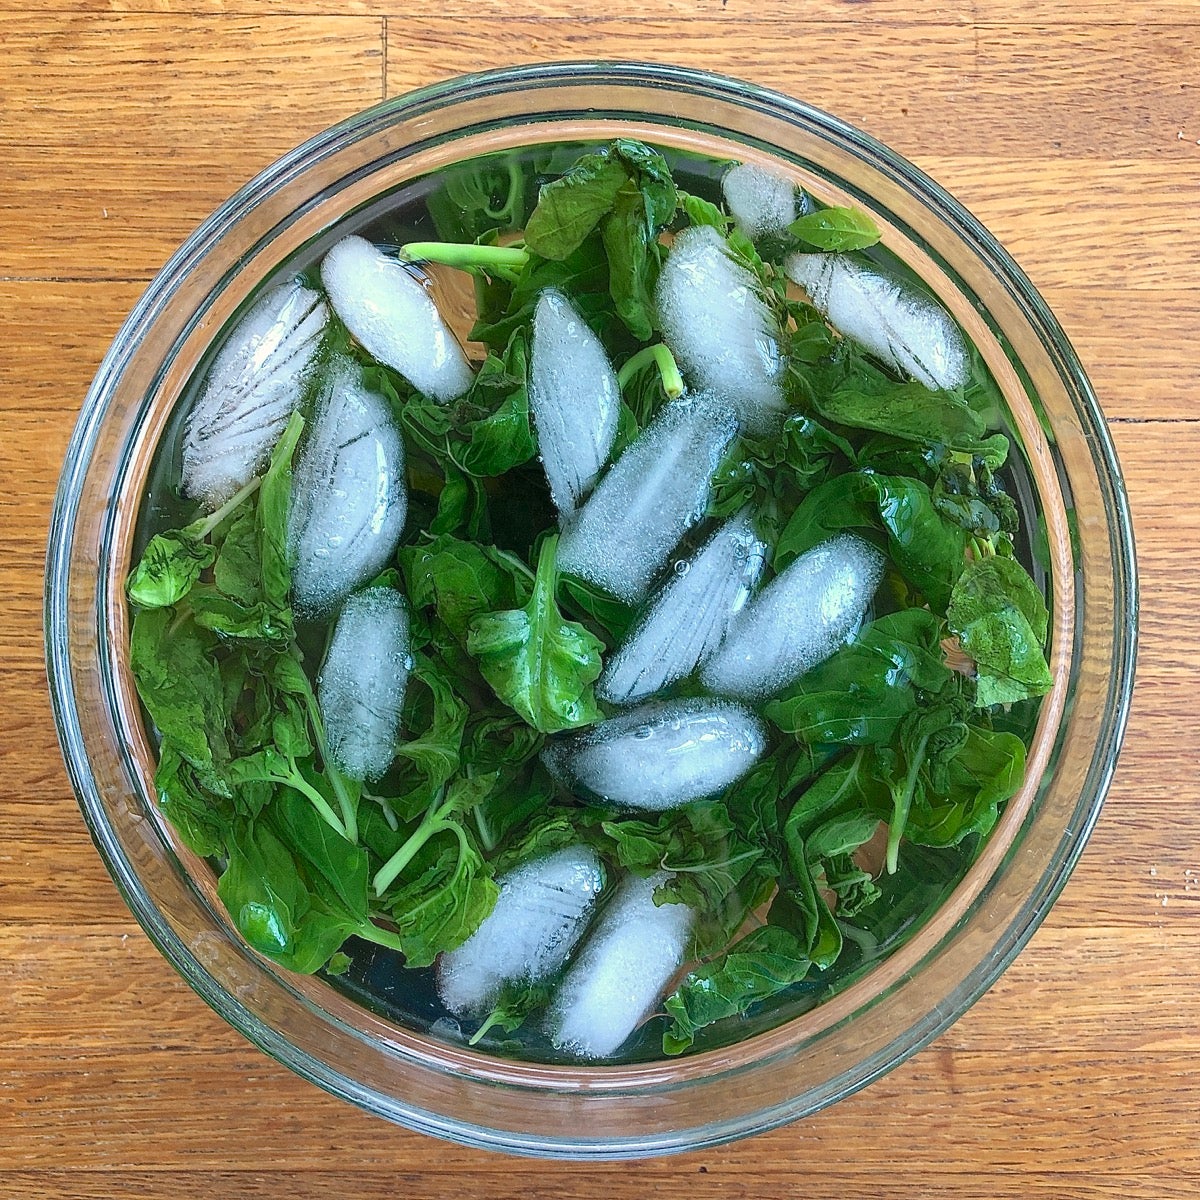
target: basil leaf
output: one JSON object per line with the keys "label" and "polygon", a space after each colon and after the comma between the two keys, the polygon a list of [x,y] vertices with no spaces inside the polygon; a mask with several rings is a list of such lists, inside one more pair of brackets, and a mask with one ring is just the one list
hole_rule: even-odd
{"label": "basil leaf", "polygon": [[755,1004],[770,998],[806,977],[812,965],[795,935],[787,929],[774,925],[767,925],[753,931],[733,944],[719,959],[691,970],[674,993],[667,997],[663,1008],[672,1023],[663,1036],[663,1053],[676,1055],[689,1048],[701,1029],[718,1021],[744,1013]]}
{"label": "basil leaf", "polygon": [[509,559],[492,548],[461,540],[448,535],[439,535],[428,542],[402,548],[398,556],[410,603],[415,607],[430,607],[457,638],[465,642],[470,621],[478,614],[511,607],[527,598],[530,590],[527,578]]}
{"label": "basil leaf", "polygon": [[879,530],[885,533],[887,552],[904,577],[938,609],[944,609],[963,567],[967,538],[966,531],[943,516],[934,505],[929,487],[919,480],[902,476],[886,476],[863,472],[855,472],[831,478],[810,492],[784,528],[775,549],[776,570],[782,570],[789,562],[842,529]]}
{"label": "basil leaf", "polygon": [[1011,703],[1047,692],[1054,683],[1042,650],[1048,628],[1047,607],[1032,580],[1019,564],[1008,558],[990,557],[967,564],[955,586],[947,612],[948,625],[958,635],[964,650],[974,659],[977,667],[977,702],[981,707]]}
{"label": "basil leaf", "polygon": [[844,251],[862,249],[876,244],[881,239],[881,232],[872,218],[860,209],[844,207],[828,207],[801,216],[789,226],[789,232],[796,238],[821,251]]}
{"label": "basil leaf", "polygon": [[213,565],[216,555],[216,548],[206,541],[196,539],[187,531],[193,527],[171,533],[155,535],[147,545],[141,559],[127,581],[126,592],[131,601],[145,609],[170,607],[185,597],[205,569]]}
{"label": "basil leaf", "polygon": [[974,450],[986,429],[982,418],[959,397],[949,392],[933,392],[918,383],[891,386],[881,393],[874,394],[845,387],[825,395],[818,394],[814,402],[818,413],[827,420],[837,424],[872,430],[931,445],[943,444],[965,450]]}
{"label": "basil leaf", "polygon": [[283,788],[270,809],[272,825],[279,838],[305,866],[310,873],[314,871],[322,877],[356,923],[366,923],[369,919],[367,892],[368,880],[368,861],[366,851],[342,837],[323,820],[307,800],[292,790]]}
{"label": "basil leaf", "polygon": [[525,230],[525,243],[531,251],[545,258],[558,261],[564,260],[582,244],[584,240],[613,208],[617,195],[630,179],[626,164],[608,146],[601,150],[581,157],[561,178],[542,186],[536,207],[530,217]]}
{"label": "basil leaf", "polygon": [[909,609],[877,619],[857,635],[853,642],[800,678],[787,692],[766,704],[764,714],[784,731],[813,743],[880,744],[893,741],[902,720],[918,706],[918,691],[939,692],[951,678],[939,648],[944,624],[926,609]]}
{"label": "basil leaf", "polygon": [[226,830],[233,818],[233,809],[227,797],[217,796],[203,787],[190,765],[179,753],[170,739],[164,739],[159,749],[159,760],[154,779],[159,807],[189,847],[199,856],[208,857],[224,854]]}
{"label": "basil leaf", "polygon": [[222,792],[221,770],[229,755],[226,731],[228,721],[223,684],[214,657],[215,635],[197,626],[186,614],[177,614],[174,609],[143,609],[134,618],[131,635],[130,664],[140,698],[163,737],[170,740],[180,755],[196,769],[203,784]]}
{"label": "basil leaf", "polygon": [[471,620],[467,637],[467,650],[478,662],[480,671],[498,697],[538,731],[551,734],[600,720],[592,686],[600,674],[602,642],[578,623],[563,620],[555,600],[557,536],[543,542],[532,596],[524,608],[478,614]]}

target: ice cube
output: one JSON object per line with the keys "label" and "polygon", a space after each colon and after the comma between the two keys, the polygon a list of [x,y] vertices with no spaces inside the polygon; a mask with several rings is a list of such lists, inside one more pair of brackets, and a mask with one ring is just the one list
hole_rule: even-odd
{"label": "ice cube", "polygon": [[760,293],[754,275],[731,257],[721,232],[710,226],[697,226],[683,230],[674,241],[657,283],[656,298],[664,338],[684,372],[700,390],[711,391],[734,406],[744,430],[759,434],[771,431],[785,407],[781,384],[784,365],[775,320]]}
{"label": "ice cube", "polygon": [[338,769],[354,780],[375,780],[385,772],[394,756],[410,665],[408,612],[402,595],[390,587],[377,586],[349,596],[337,619],[318,678],[317,696],[330,754]]}
{"label": "ice cube", "polygon": [[379,572],[391,557],[402,531],[407,508],[403,445],[386,400],[364,387],[359,367],[347,357],[331,360],[305,442],[294,471],[289,520],[289,547],[293,562],[293,595],[298,608],[308,616],[324,616],[356,588]]}
{"label": "ice cube", "polygon": [[567,525],[559,545],[558,568],[597,585],[629,604],[643,599],[652,581],[686,531],[704,514],[711,491],[711,478],[736,433],[736,419],[731,409],[710,396],[684,396],[667,403],[601,479],[592,495]]}
{"label": "ice cube", "polygon": [[701,671],[701,682],[717,694],[752,700],[765,699],[831,655],[859,624],[882,578],[884,557],[879,550],[854,534],[840,534],[801,555],[754,597],[733,621],[726,638]]}
{"label": "ice cube", "polygon": [[213,510],[247,483],[264,465],[301,397],[328,318],[328,309],[318,293],[296,282],[276,287],[261,298],[233,329],[211,366],[201,395],[186,419],[182,444],[182,481],[184,491]]}
{"label": "ice cube", "polygon": [[796,188],[794,182],[786,176],[753,164],[739,164],[730,169],[722,179],[722,188],[726,204],[739,229],[752,240],[768,235],[782,234],[797,217]]}
{"label": "ice cube", "polygon": [[551,288],[540,294],[535,313],[529,384],[529,400],[550,492],[563,521],[569,518],[593,485],[611,450],[617,431],[620,397],[618,382],[601,343],[564,295]]}
{"label": "ice cube", "polygon": [[515,867],[498,880],[500,891],[495,907],[473,935],[458,948],[440,956],[437,978],[439,995],[448,1009],[455,1014],[483,1014],[494,1004],[504,984],[513,982],[540,983],[557,973],[585,931],[604,881],[604,869],[596,852],[579,843]]}
{"label": "ice cube", "polygon": [[444,322],[434,302],[416,272],[359,236],[350,236],[335,244],[322,262],[321,277],[331,305],[356,340],[377,360],[395,369],[422,393],[443,404],[461,395],[471,386],[472,374],[463,351]]}
{"label": "ice cube", "polygon": [[807,292],[814,305],[837,331],[866,349],[888,365],[932,390],[950,390],[964,385],[969,377],[969,359],[962,332],[944,308],[922,291],[880,270],[839,254],[793,254],[784,266],[790,278]]}
{"label": "ice cube", "polygon": [[766,732],[759,718],[739,704],[705,698],[690,698],[640,706],[570,737],[550,743],[543,752],[543,760],[552,774],[566,785],[621,809],[663,811],[718,794],[748,772],[766,748]]}
{"label": "ice cube", "polygon": [[695,915],[688,906],[677,903],[654,904],[654,891],[671,877],[664,871],[645,878],[630,876],[623,882],[561,984],[547,1012],[546,1028],[554,1045],[567,1052],[590,1060],[612,1056],[650,1013],[684,960]]}
{"label": "ice cube", "polygon": [[644,699],[670,684],[691,674],[717,648],[735,614],[744,606],[765,562],[765,547],[757,537],[748,513],[743,512],[722,525],[692,559],[676,563],[675,574],[651,600],[648,610],[610,658],[595,691],[600,698],[618,705]]}

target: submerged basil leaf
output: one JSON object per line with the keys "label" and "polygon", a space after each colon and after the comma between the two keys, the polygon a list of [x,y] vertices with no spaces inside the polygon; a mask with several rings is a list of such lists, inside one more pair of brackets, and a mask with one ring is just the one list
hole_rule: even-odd
{"label": "submerged basil leaf", "polygon": [[812,743],[880,744],[893,741],[902,720],[917,707],[919,692],[938,692],[950,681],[950,672],[944,663],[940,646],[944,624],[929,610],[913,608],[879,618],[858,634],[853,642],[800,678],[793,686],[765,706],[764,714],[783,730]]}
{"label": "submerged basil leaf", "polygon": [[934,504],[929,487],[918,479],[901,476],[887,476],[864,472],[853,472],[831,478],[809,493],[779,536],[775,559],[777,569],[783,569],[789,562],[842,529],[877,530],[885,534],[887,554],[910,584],[925,596],[935,608],[944,609],[965,562],[967,532],[941,514]]}
{"label": "submerged basil leaf", "polygon": [[130,664],[140,698],[163,737],[170,740],[180,755],[198,771],[205,785],[221,791],[220,773],[229,756],[226,730],[229,722],[224,689],[214,654],[216,636],[194,624],[187,612],[161,608],[143,610],[134,617],[131,637]]}
{"label": "submerged basil leaf", "polygon": [[540,733],[553,733],[589,724],[601,718],[594,699],[593,684],[600,674],[602,643],[581,625],[563,619],[555,599],[557,537],[550,537],[542,544],[532,596],[523,608],[483,613],[472,618],[467,635],[467,652],[477,659],[481,673],[499,697]]}
{"label": "submerged basil leaf", "polygon": [[845,251],[863,249],[876,244],[881,239],[881,232],[872,218],[862,210],[845,207],[828,207],[808,213],[800,217],[789,226],[789,232],[796,238],[819,250],[826,251]]}
{"label": "submerged basil leaf", "polygon": [[190,527],[171,533],[155,535],[147,545],[141,559],[127,581],[126,590],[129,599],[145,609],[170,607],[185,597],[205,569],[213,565],[216,558],[216,548],[209,542],[195,539],[189,532]]}
{"label": "submerged basil leaf", "polygon": [[689,1048],[700,1030],[718,1021],[744,1013],[754,1005],[778,994],[807,976],[812,965],[797,937],[787,929],[770,924],[754,930],[733,944],[727,952],[714,961],[692,969],[678,988],[665,1000],[664,1008],[672,1023],[663,1036],[663,1053],[678,1054]]}
{"label": "submerged basil leaf", "polygon": [[977,666],[977,701],[979,705],[1008,704],[1047,692],[1054,683],[1042,649],[1048,630],[1047,609],[1030,576],[1015,560],[993,556],[968,564],[956,584],[947,611],[948,622]]}

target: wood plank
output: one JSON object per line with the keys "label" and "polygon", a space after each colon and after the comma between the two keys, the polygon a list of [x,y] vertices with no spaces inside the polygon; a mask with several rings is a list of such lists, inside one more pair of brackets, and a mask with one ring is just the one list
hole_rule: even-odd
{"label": "wood plank", "polygon": [[[692,1162],[719,1160],[732,1172],[753,1170],[759,1190],[827,1177],[829,1162],[870,1163],[879,1177],[917,1172],[933,1178],[1006,1170],[1027,1162],[1049,1172],[1134,1174],[1170,1163],[1174,1174],[1200,1173],[1200,1086],[1192,1054],[1086,1054],[1071,1049],[1013,1057],[983,1052],[960,1052],[938,1045],[905,1064],[858,1095],[806,1121],[711,1155],[696,1155],[639,1167],[642,1183]],[[8,1165],[14,1169],[53,1169],[73,1162],[86,1142],[91,1168],[261,1170],[266,1162],[284,1161],[290,1170],[326,1170],[331,1158],[368,1171],[419,1162],[432,1148],[417,1136],[394,1130],[304,1083],[248,1047],[224,1050],[227,1034],[214,1034],[212,1042],[192,1048],[168,1047],[129,1054],[118,1045],[95,1051],[22,1050],[20,1088],[7,1105]],[[627,1177],[622,1164],[544,1165],[536,1169],[547,1183],[583,1171],[597,1192]],[[494,1159],[448,1144],[436,1149],[439,1172],[470,1171]],[[148,1122],[160,1130],[187,1131],[181,1136],[146,1137]],[[1063,1105],[1070,1104],[1072,1137],[1064,1136]]]}
{"label": "wood plank", "polygon": [[[78,6],[82,11],[97,12],[245,15],[300,15],[445,16],[480,19],[588,19],[592,12],[582,12],[567,0],[483,0],[474,6],[467,0],[419,0],[400,6],[393,0],[285,0],[281,4],[266,0],[85,0]],[[871,17],[878,22],[929,23],[970,23],[973,19],[972,5],[950,8],[941,0],[871,0]],[[781,0],[772,12],[802,24],[825,23],[852,24],[861,19],[860,0]],[[663,0],[655,9],[665,15],[694,15],[697,11],[731,20],[744,21],[756,19],[763,11],[748,0]],[[632,0],[619,0],[606,10],[613,15],[636,17],[645,14],[645,7]],[[11,6],[15,10],[30,9],[29,0],[19,0]],[[50,7],[65,8],[58,0],[52,0]]]}
{"label": "wood plank", "polygon": [[[870,0],[868,11],[872,25],[883,23],[973,23],[1009,26],[1090,23],[1112,26],[1139,25],[1190,25],[1196,21],[1192,0],[1133,0],[1118,7],[1106,0],[974,0],[971,4],[949,5],[943,0]],[[570,17],[577,14],[569,0],[480,0],[475,5],[463,0],[418,0],[400,7],[394,0],[236,0],[86,0],[69,7],[64,0],[50,0],[45,9],[94,12],[245,15],[427,15],[493,19]],[[863,0],[778,0],[770,14],[799,24],[828,23],[854,25],[864,20]],[[764,11],[750,0],[664,0],[654,7],[658,13],[691,17],[698,12],[737,21],[756,20]],[[607,15],[636,17],[645,13],[645,6],[634,0],[616,0],[605,8]],[[29,0],[12,4],[13,11],[31,10]]]}
{"label": "wood plank", "polygon": [[[236,187],[304,138],[380,99],[382,75],[381,22],[373,18],[193,17],[166,18],[138,15],[25,15],[0,12],[0,38],[5,48],[5,128],[0,140],[0,170],[7,182],[0,206],[0,277],[40,275],[140,277],[152,271],[190,230]],[[50,222],[45,202],[48,179],[56,181]]]}
{"label": "wood plank", "polygon": [[[1010,1054],[1053,1053],[1069,1048],[1072,1053],[1200,1053],[1200,990],[1191,985],[1193,965],[1200,953],[1200,926],[1194,918],[1200,901],[1200,878],[1190,881],[1191,919],[1157,930],[1149,926],[1074,927],[1057,922],[1043,928],[985,998],[938,1040],[942,1049]],[[7,982],[10,1004],[27,1015],[19,1027],[0,1028],[0,1055],[15,1059],[29,1049],[69,1053],[109,1049],[116,1034],[128,1052],[206,1044],[213,1025],[213,1014],[182,982],[132,920],[85,919],[66,929],[56,903],[28,922],[12,922],[0,930],[0,962],[10,963]],[[1138,978],[1148,954],[1162,962],[1164,968],[1134,991],[1112,986],[1115,979]]]}
{"label": "wood plank", "polygon": [[[6,1200],[27,1200],[32,1196],[74,1200],[106,1200],[113,1196],[136,1196],[143,1200],[210,1200],[214,1196],[229,1196],[244,1200],[268,1200],[285,1195],[290,1200],[327,1200],[347,1186],[345,1170],[298,1170],[282,1163],[240,1171],[186,1169],[167,1173],[132,1169],[10,1172],[0,1177],[0,1196]],[[489,1157],[458,1170],[405,1171],[399,1168],[365,1170],[356,1165],[353,1172],[355,1200],[395,1200],[399,1188],[420,1187],[423,1200],[595,1200],[596,1190],[591,1167],[560,1171]],[[1023,1200],[1027,1196],[1066,1200],[1147,1197],[1156,1200],[1189,1200],[1194,1196],[1195,1180],[1173,1176],[1160,1169],[1135,1175],[1078,1178],[1066,1173],[1034,1172],[1006,1173],[984,1180],[969,1172],[921,1182],[921,1200]],[[691,1155],[663,1166],[651,1163],[609,1169],[604,1182],[610,1187],[653,1185],[655,1196],[670,1200],[687,1200],[694,1196],[713,1196],[728,1200],[764,1200],[755,1174],[748,1175],[745,1164],[731,1164],[719,1158],[721,1151]],[[836,1182],[839,1200],[878,1200],[892,1182],[881,1166],[838,1164]],[[797,1165],[795,1180],[771,1178],[771,1199],[805,1195],[801,1188],[829,1183],[830,1175],[805,1179],[814,1168]]]}
{"label": "wood plank", "polygon": [[[834,25],[805,26],[798,44],[795,25],[768,17],[742,26],[700,15],[681,25],[670,20],[602,18],[583,23],[575,19],[511,20],[505,28],[525,62],[588,58],[598,39],[612,45],[636,45],[641,60],[711,67],[790,94],[835,113],[904,152],[949,148],[1015,158],[1170,158],[1183,153],[1195,164],[1200,148],[1176,137],[1195,124],[1195,101],[1179,83],[1180,66],[1200,52],[1200,27],[1130,26],[1116,35],[1109,27],[1052,25],[1015,29],[997,26],[872,26],[870,37],[854,43],[854,70],[848,71],[845,31]],[[388,92],[394,94],[490,62],[491,31],[452,19],[388,17]]]}
{"label": "wood plank", "polygon": [[1133,157],[1109,159],[1105,161],[1019,158],[1004,160],[986,157],[915,154],[914,160],[973,213],[1027,272],[1057,312],[1062,296],[1087,297],[1098,292],[1116,302],[1127,295],[1126,310],[1138,309],[1143,320],[1171,311],[1170,303],[1136,306],[1130,294],[1148,290],[1192,294],[1200,264],[1200,252],[1188,232],[1188,200],[1200,164],[1200,146],[1194,154],[1184,149],[1171,159],[1152,162]]}

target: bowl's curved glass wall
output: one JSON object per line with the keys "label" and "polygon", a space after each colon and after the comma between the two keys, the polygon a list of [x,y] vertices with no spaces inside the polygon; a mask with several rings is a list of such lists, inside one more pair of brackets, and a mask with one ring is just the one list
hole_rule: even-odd
{"label": "bowl's curved glass wall", "polygon": [[[1115,764],[1131,690],[1137,604],[1130,525],[1116,460],[1091,390],[1059,327],[1023,275],[980,225],[920,172],[872,140],[814,109],[734,81],[656,66],[580,64],[516,69],[459,80],[382,104],[304,145],[252,182],[198,230],[151,284],[100,367],[71,444],[54,512],[47,575],[46,630],[51,683],[64,755],[94,839],[126,900],[153,940],[205,1000],[269,1054],[329,1090],[391,1120],[458,1140],[534,1154],[628,1157],[711,1144],[811,1113],[865,1084],[935,1036],[985,990],[1032,933],[1069,874],[1094,821]],[[208,877],[173,840],[153,809],[149,755],[123,656],[125,617],[121,591],[139,499],[157,438],[206,346],[251,292],[296,254],[315,249],[334,223],[410,180],[475,155],[542,142],[610,137],[618,133],[712,156],[782,161],[823,200],[859,203],[877,216],[889,247],[935,289],[977,345],[1005,393],[1047,524],[1053,592],[1055,690],[1047,700],[1031,757],[1031,783],[1010,805],[984,853],[938,915],[879,968],[818,1009],[725,1049],[631,1067],[565,1068],[499,1060],[432,1041],[375,1016],[318,981],[283,976],[248,950],[228,927]]]}

